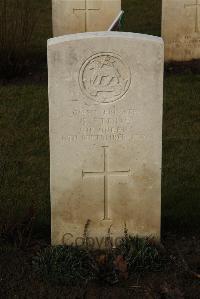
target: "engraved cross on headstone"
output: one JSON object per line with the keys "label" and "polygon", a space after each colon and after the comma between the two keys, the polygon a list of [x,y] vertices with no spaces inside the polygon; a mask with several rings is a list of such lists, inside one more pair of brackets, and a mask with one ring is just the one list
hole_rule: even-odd
{"label": "engraved cross on headstone", "polygon": [[73,10],[74,14],[76,11],[84,11],[85,15],[85,31],[87,31],[88,25],[88,12],[93,11],[97,11],[101,9],[99,8],[92,8],[88,7],[88,0],[85,0],[85,7],[83,8],[74,8]]}
{"label": "engraved cross on headstone", "polygon": [[185,4],[184,7],[187,8],[194,8],[192,7],[196,8],[195,13],[195,32],[198,33],[200,32],[199,25],[199,11],[200,3],[198,1],[200,0],[196,0],[196,3],[190,4]]}
{"label": "engraved cross on headstone", "polygon": [[118,175],[123,176],[127,176],[129,175],[131,170],[113,171],[109,170],[108,161],[108,148],[107,146],[103,146],[104,162],[104,166],[103,171],[97,172],[93,171],[95,172],[90,171],[88,172],[82,171],[82,177],[93,177],[98,176],[103,177],[104,181],[104,216],[103,220],[110,220],[109,217],[109,211],[108,202],[109,198],[108,185],[108,180],[110,176],[114,176]]}

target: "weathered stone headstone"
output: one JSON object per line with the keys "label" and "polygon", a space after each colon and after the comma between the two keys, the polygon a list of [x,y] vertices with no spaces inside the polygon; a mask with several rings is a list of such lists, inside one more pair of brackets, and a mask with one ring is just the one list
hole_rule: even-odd
{"label": "weathered stone headstone", "polygon": [[58,36],[75,33],[86,32],[103,31],[107,31],[109,27],[112,23],[121,10],[121,0],[52,0],[53,31],[53,36]]}
{"label": "weathered stone headstone", "polygon": [[164,40],[165,44],[165,60],[168,61],[172,60],[177,61],[188,61],[194,59],[200,59],[200,0],[163,0],[162,17],[162,36]]}
{"label": "weathered stone headstone", "polygon": [[153,234],[159,237],[160,233],[161,174],[163,72],[163,43],[161,38],[129,33],[107,32],[103,33],[86,33],[71,35],[48,40],[49,94],[50,130],[51,180],[52,234],[52,243],[56,244],[80,241],[86,227],[89,235],[97,246],[109,232],[114,240],[123,235],[125,223],[129,233],[145,235]]}

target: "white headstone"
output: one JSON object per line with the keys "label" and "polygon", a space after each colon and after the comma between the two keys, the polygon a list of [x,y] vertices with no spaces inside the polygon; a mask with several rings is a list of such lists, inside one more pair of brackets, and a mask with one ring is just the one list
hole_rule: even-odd
{"label": "white headstone", "polygon": [[165,60],[168,61],[174,60],[175,61],[188,61],[194,59],[200,59],[200,0],[163,0],[162,19],[162,36],[164,40],[165,44]]}
{"label": "white headstone", "polygon": [[53,36],[58,36],[75,33],[86,32],[103,31],[107,31],[110,26],[114,20],[121,10],[121,0],[52,0],[53,31]]}
{"label": "white headstone", "polygon": [[144,235],[160,235],[161,191],[162,114],[163,94],[163,43],[161,38],[129,33],[109,32],[100,33],[86,33],[71,35],[48,40],[49,94],[50,130],[52,236],[52,244],[60,244],[69,239],[74,241],[82,237],[86,223],[90,222],[88,229],[89,236],[99,241],[106,236],[111,227],[111,235],[115,239],[122,236],[126,222],[129,233]]}

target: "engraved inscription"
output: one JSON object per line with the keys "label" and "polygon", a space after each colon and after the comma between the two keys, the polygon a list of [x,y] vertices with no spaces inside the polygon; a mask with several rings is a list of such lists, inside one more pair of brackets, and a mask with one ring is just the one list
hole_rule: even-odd
{"label": "engraved inscription", "polygon": [[94,141],[97,142],[105,142],[109,141],[115,143],[121,142],[127,140],[132,140],[132,134],[134,126],[135,121],[135,117],[137,113],[132,105],[123,109],[125,110],[118,109],[115,105],[110,108],[107,107],[99,111],[96,109],[76,109],[72,110],[69,116],[69,122],[74,122],[76,130],[75,128],[72,135],[69,130],[67,135],[61,138],[69,143],[86,142]]}
{"label": "engraved inscription", "polygon": [[[107,142],[105,141],[114,142],[118,142],[127,140],[131,140],[132,138],[132,136],[129,137],[129,139],[126,135],[122,134],[109,134],[105,135],[97,134],[91,134],[87,135],[71,135],[61,138],[69,143],[82,142],[88,142],[92,141],[97,142]],[[143,138],[143,136],[141,135],[138,137]],[[137,136],[136,134],[135,136]]]}
{"label": "engraved inscription", "polygon": [[169,40],[165,43],[166,47],[175,48],[185,51],[190,51],[190,53],[192,53],[200,48],[200,38],[196,38],[191,35],[185,35],[187,36],[183,36],[181,39],[177,40]]}
{"label": "engraved inscription", "polygon": [[110,220],[109,215],[109,198],[108,181],[110,176],[125,176],[123,175],[127,176],[130,174],[131,170],[129,169],[130,170],[113,171],[109,170],[108,163],[108,148],[107,146],[103,146],[104,156],[103,167],[103,171],[98,172],[92,171],[82,171],[82,178],[87,177],[91,177],[98,176],[103,177],[104,181],[104,216],[103,220]]}
{"label": "engraved inscription", "polygon": [[85,7],[83,8],[75,8],[73,9],[73,13],[77,14],[76,13],[76,11],[80,11],[84,12],[85,16],[85,31],[87,31],[88,27],[88,13],[91,11],[98,11],[101,9],[97,8],[91,8],[88,6],[88,2],[89,1],[85,0]]}
{"label": "engraved inscription", "polygon": [[199,0],[196,0],[196,3],[189,4],[185,4],[184,7],[187,8],[195,8],[195,32],[198,33],[200,32],[199,23],[199,14],[200,4]]}
{"label": "engraved inscription", "polygon": [[131,76],[129,68],[122,60],[119,56],[113,53],[101,53],[94,55],[85,61],[80,70],[79,77],[79,83],[82,91],[87,97],[96,102],[100,104],[112,103],[118,100],[128,91],[131,81]]}

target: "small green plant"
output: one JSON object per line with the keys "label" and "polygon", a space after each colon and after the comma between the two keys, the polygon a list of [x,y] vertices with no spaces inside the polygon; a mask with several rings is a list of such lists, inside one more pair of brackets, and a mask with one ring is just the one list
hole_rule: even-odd
{"label": "small green plant", "polygon": [[92,221],[88,219],[84,227],[83,240],[83,244],[80,246],[70,246],[64,245],[49,247],[39,253],[33,260],[33,266],[36,273],[42,278],[55,283],[67,285],[75,285],[85,283],[95,279],[95,280],[107,283],[112,285],[117,283],[122,280],[127,280],[130,274],[140,271],[153,270],[160,268],[162,264],[161,255],[158,248],[159,246],[153,238],[144,238],[137,236],[132,236],[128,234],[128,230],[125,223],[124,236],[121,240],[120,244],[116,247],[113,244],[112,234],[111,230],[112,226],[109,227],[107,235],[105,239],[105,248],[97,250],[93,246],[89,247],[89,227]]}
{"label": "small green plant", "polygon": [[125,230],[125,235],[123,239],[122,239],[118,249],[121,254],[125,259],[127,263],[129,273],[144,271],[151,270],[157,270],[161,267],[162,263],[162,257],[156,244],[155,240],[152,238],[144,238],[137,236],[132,236],[127,234],[127,230]]}
{"label": "small green plant", "polygon": [[37,255],[33,260],[33,269],[41,278],[56,284],[69,285],[75,285],[83,283],[87,283],[95,278],[95,265],[94,261],[91,257],[86,250],[80,247],[75,247],[62,245],[59,246],[49,247],[44,250]]}

